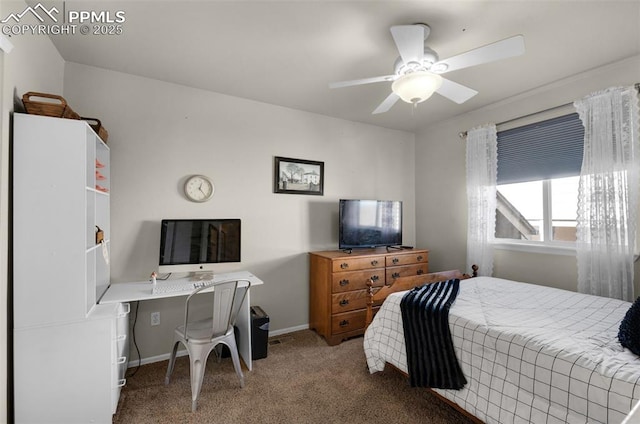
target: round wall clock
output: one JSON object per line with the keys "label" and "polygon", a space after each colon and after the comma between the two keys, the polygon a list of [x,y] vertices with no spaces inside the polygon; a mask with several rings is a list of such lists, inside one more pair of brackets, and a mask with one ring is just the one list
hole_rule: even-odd
{"label": "round wall clock", "polygon": [[204,202],[210,200],[214,193],[215,189],[214,185],[210,179],[203,175],[192,175],[186,181],[184,187],[185,196],[190,200],[196,202]]}

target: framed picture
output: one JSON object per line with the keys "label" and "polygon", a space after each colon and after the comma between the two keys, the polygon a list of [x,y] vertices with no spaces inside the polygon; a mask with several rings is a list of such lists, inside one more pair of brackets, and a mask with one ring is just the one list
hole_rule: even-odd
{"label": "framed picture", "polygon": [[274,193],[294,194],[323,195],[324,179],[324,163],[322,162],[281,157],[275,157],[274,168]]}

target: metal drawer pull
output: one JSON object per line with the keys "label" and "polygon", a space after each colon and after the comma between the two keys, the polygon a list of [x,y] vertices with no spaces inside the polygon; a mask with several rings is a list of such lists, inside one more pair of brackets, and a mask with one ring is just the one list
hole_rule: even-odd
{"label": "metal drawer pull", "polygon": [[421,269],[420,269],[417,271],[417,275],[421,275],[425,272]]}
{"label": "metal drawer pull", "polygon": [[116,363],[116,364],[121,365],[119,364],[123,364],[126,362],[127,358],[124,356],[117,358]]}
{"label": "metal drawer pull", "polygon": [[418,262],[419,261],[422,261],[423,259],[423,255],[422,257],[421,255],[417,257]]}
{"label": "metal drawer pull", "polygon": [[345,299],[344,299],[339,302],[340,307],[341,306],[345,306],[349,304],[349,300]]}
{"label": "metal drawer pull", "polygon": [[339,284],[343,287],[349,284],[349,280],[347,279],[342,279],[344,280],[340,280]]}
{"label": "metal drawer pull", "polygon": [[395,272],[392,274],[392,278],[395,278],[393,279],[400,277],[400,273],[399,272]]}
{"label": "metal drawer pull", "polygon": [[122,379],[118,380],[116,387],[124,387],[126,383],[126,379]]}
{"label": "metal drawer pull", "polygon": [[370,279],[371,279],[371,281],[375,282],[379,280],[379,277],[377,275],[373,275]]}
{"label": "metal drawer pull", "polygon": [[372,266],[376,266],[378,263],[378,261],[376,260],[372,260],[371,263]]}
{"label": "metal drawer pull", "polygon": [[395,264],[397,264],[399,261],[399,259],[397,258],[393,258],[392,262]]}
{"label": "metal drawer pull", "polygon": [[342,263],[340,266],[341,269],[345,269],[349,267],[349,264],[347,263]]}
{"label": "metal drawer pull", "polygon": [[343,320],[339,323],[340,327],[345,327],[349,325],[349,321],[347,320]]}

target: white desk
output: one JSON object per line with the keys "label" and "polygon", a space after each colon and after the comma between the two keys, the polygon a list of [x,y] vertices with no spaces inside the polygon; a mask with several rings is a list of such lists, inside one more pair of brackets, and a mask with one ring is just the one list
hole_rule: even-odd
{"label": "white desk", "polygon": [[[100,304],[119,303],[159,299],[173,297],[187,296],[190,292],[179,292],[156,294],[152,294],[152,285],[150,281],[140,281],[136,282],[128,282],[111,284],[104,294],[99,302]],[[250,294],[249,290],[240,308],[236,322],[240,335],[238,346],[239,352],[248,369],[252,371],[251,345]],[[247,271],[239,271],[230,273],[214,274],[214,281],[243,280],[247,280],[251,282],[251,287],[264,284],[259,278]],[[239,287],[246,287],[247,283],[239,282]],[[203,290],[202,293],[215,290],[211,289]],[[168,346],[169,349],[173,346]]]}

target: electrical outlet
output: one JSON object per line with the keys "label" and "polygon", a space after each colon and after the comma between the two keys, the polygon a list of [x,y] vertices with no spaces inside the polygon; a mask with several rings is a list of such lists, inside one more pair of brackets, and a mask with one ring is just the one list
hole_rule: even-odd
{"label": "electrical outlet", "polygon": [[155,326],[160,325],[160,312],[152,312],[151,315],[151,326]]}

